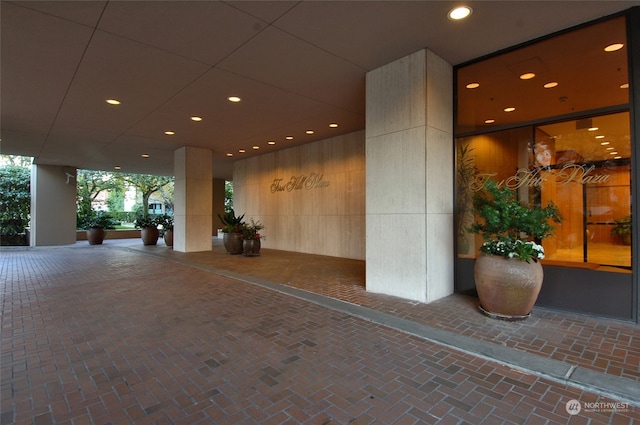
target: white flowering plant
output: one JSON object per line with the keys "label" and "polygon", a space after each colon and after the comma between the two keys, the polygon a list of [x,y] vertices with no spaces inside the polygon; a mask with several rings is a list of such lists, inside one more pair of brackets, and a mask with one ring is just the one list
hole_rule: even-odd
{"label": "white flowering plant", "polygon": [[554,234],[555,228],[551,223],[561,223],[561,216],[556,206],[550,201],[545,208],[539,205],[528,206],[518,201],[514,191],[506,187],[502,187],[492,180],[488,180],[483,184],[483,189],[475,194],[473,202],[474,212],[481,220],[476,221],[467,231],[474,233],[481,234],[484,242],[479,251],[489,255],[498,255],[508,258],[513,258],[528,262],[537,261],[544,258],[544,249],[540,244],[543,239]]}

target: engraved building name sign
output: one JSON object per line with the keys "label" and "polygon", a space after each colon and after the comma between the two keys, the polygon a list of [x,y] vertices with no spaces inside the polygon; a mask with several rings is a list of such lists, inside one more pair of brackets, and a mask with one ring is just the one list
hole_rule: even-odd
{"label": "engraved building name sign", "polygon": [[294,190],[299,190],[304,189],[308,190],[328,187],[331,183],[323,180],[323,174],[315,173],[308,174],[302,174],[295,176],[293,176],[288,180],[281,178],[274,179],[270,187],[271,193],[284,192],[290,192]]}

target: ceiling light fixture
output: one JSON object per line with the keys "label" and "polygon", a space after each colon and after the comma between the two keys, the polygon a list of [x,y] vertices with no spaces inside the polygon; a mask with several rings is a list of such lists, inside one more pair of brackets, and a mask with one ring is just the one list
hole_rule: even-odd
{"label": "ceiling light fixture", "polygon": [[558,86],[560,84],[557,82],[549,82],[545,84],[544,85],[543,87],[547,89],[549,88],[553,88]]}
{"label": "ceiling light fixture", "polygon": [[503,110],[506,112],[511,112],[515,111],[516,108],[514,107],[508,107]]}
{"label": "ceiling light fixture", "polygon": [[165,131],[165,133],[163,134],[168,135],[175,135],[175,132],[173,131]]}
{"label": "ceiling light fixture", "polygon": [[606,150],[613,150],[616,148],[612,147],[607,147]]}
{"label": "ceiling light fixture", "polygon": [[192,115],[191,120],[195,122],[200,122],[202,121],[202,117],[197,116],[193,116]]}
{"label": "ceiling light fixture", "polygon": [[114,166],[115,171],[116,170],[120,170],[122,168],[119,166]]}
{"label": "ceiling light fixture", "polygon": [[[597,139],[602,139],[606,136],[602,135],[599,135],[594,137]],[[601,144],[607,143],[608,145],[608,142],[604,142],[602,143]]]}
{"label": "ceiling light fixture", "polygon": [[591,127],[587,129],[589,132],[590,130],[590,132],[599,130],[599,128],[597,127]]}
{"label": "ceiling light fixture", "polygon": [[237,103],[241,101],[241,98],[236,96],[232,96],[228,97],[228,99],[230,102]]}
{"label": "ceiling light fixture", "polygon": [[527,73],[523,73],[525,74],[520,75],[520,79],[525,80],[533,79],[536,75],[535,73],[529,72]]}
{"label": "ceiling light fixture", "polygon": [[487,119],[483,122],[486,124],[490,124],[495,123],[495,119]]}
{"label": "ceiling light fixture", "polygon": [[267,144],[270,145],[274,145],[277,143],[274,141],[268,141]]}
{"label": "ceiling light fixture", "polygon": [[111,105],[119,105],[122,103],[119,100],[115,99],[106,99],[106,103],[110,104]]}
{"label": "ceiling light fixture", "polygon": [[252,149],[257,150],[261,148],[258,146],[253,146]]}
{"label": "ceiling light fixture", "polygon": [[144,158],[149,158],[150,155],[148,154],[141,154],[141,157]]}
{"label": "ceiling light fixture", "polygon": [[309,135],[315,134],[314,133],[314,131],[312,130],[307,130],[305,133]]}
{"label": "ceiling light fixture", "polygon": [[338,124],[336,123],[330,123],[329,126],[331,128],[337,128],[338,126]]}
{"label": "ceiling light fixture", "polygon": [[286,136],[285,139],[288,140],[292,140],[295,138],[292,136]]}
{"label": "ceiling light fixture", "polygon": [[449,11],[448,15],[447,15],[449,19],[454,20],[460,20],[465,18],[471,15],[472,11],[472,8],[468,6],[459,6]]}
{"label": "ceiling light fixture", "polygon": [[613,151],[608,154],[612,155],[618,155],[618,152],[617,151]]}
{"label": "ceiling light fixture", "polygon": [[233,155],[233,153],[227,153],[226,156],[228,157],[232,157]]}
{"label": "ceiling light fixture", "polygon": [[619,88],[624,89],[628,89],[629,87],[629,83],[625,83],[619,86],[621,87]]}
{"label": "ceiling light fixture", "polygon": [[620,159],[623,157],[619,156],[614,156],[613,160],[614,159]]}
{"label": "ceiling light fixture", "polygon": [[623,48],[624,46],[624,44],[620,43],[615,43],[605,47],[604,50],[606,52],[612,52],[617,51]]}
{"label": "ceiling light fixture", "polygon": [[480,84],[476,82],[474,82],[467,84],[465,87],[468,89],[474,89],[479,87],[480,85]]}
{"label": "ceiling light fixture", "polygon": [[239,149],[238,153],[239,152],[240,153],[244,153],[247,151],[244,149]]}

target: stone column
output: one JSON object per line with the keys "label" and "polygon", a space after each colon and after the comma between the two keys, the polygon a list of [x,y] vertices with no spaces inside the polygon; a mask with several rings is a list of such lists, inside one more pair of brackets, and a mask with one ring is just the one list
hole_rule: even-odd
{"label": "stone column", "polygon": [[76,196],[77,192],[76,179],[76,169],[72,167],[33,164],[31,170],[31,209],[30,246],[45,246],[74,244],[76,240]]}
{"label": "stone column", "polygon": [[174,250],[184,252],[210,251],[212,247],[212,216],[213,212],[212,201],[212,152],[206,149],[191,147],[182,147],[174,152],[174,170],[175,176],[174,199]]}
{"label": "stone column", "polygon": [[366,287],[368,291],[386,294],[423,302],[429,302],[453,293],[453,234],[453,177],[454,142],[453,137],[453,75],[452,66],[428,50],[422,50],[367,73],[366,107]]}

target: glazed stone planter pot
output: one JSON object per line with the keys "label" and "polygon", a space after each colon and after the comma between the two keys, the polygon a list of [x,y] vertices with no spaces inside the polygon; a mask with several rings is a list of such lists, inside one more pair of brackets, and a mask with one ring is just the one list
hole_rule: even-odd
{"label": "glazed stone planter pot", "polygon": [[144,245],[156,245],[159,237],[159,228],[148,227],[146,228],[142,228],[141,231],[141,237]]}
{"label": "glazed stone planter pot", "polygon": [[226,250],[228,254],[234,255],[243,253],[243,242],[241,233],[223,233],[223,243]]}
{"label": "glazed stone planter pot", "polygon": [[87,237],[87,239],[90,245],[98,245],[103,243],[105,236],[105,230],[102,228],[91,228],[86,231]]}
{"label": "glazed stone planter pot", "polygon": [[174,235],[172,230],[166,230],[165,229],[163,238],[167,247],[173,247],[174,241],[173,243],[174,237]]}
{"label": "glazed stone planter pot", "polygon": [[529,263],[518,259],[508,259],[501,256],[481,255],[476,260],[474,268],[474,277],[480,303],[480,309],[488,316],[498,319],[515,321],[528,318],[536,301],[542,285],[543,277],[543,271],[541,263],[533,260]]}
{"label": "glazed stone planter pot", "polygon": [[243,255],[246,256],[258,256],[260,255],[260,251],[261,245],[260,239],[253,239],[251,240],[243,240]]}

